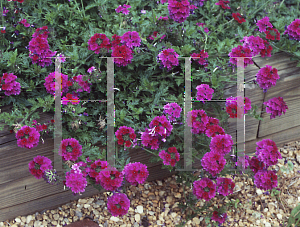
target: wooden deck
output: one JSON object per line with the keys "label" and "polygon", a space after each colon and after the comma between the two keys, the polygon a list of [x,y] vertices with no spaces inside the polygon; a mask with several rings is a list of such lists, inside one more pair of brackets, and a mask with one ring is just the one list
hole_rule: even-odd
{"label": "wooden deck", "polygon": [[[28,164],[35,156],[40,155],[46,156],[53,161],[54,157],[53,150],[54,148],[53,139],[47,137],[44,144],[40,141],[39,145],[35,148],[28,150],[17,146],[15,135],[10,133],[7,126],[0,133],[0,199],[1,203],[0,210],[0,221],[4,221],[20,215],[27,215],[47,209],[54,209],[61,205],[77,199],[91,196],[100,193],[94,187],[88,186],[82,196],[73,196],[72,191],[64,191],[61,185],[56,186],[47,184],[43,179],[38,180],[29,173],[28,168]],[[259,121],[250,117],[246,116],[245,126],[246,136],[246,152],[249,156],[254,154],[257,142],[263,139],[271,139],[280,147],[286,143],[292,141],[300,140],[300,99],[300,75],[296,60],[291,62],[289,56],[283,53],[276,53],[270,58],[253,58],[260,67],[264,67],[267,64],[277,68],[280,78],[277,82],[276,86],[269,89],[265,98],[262,89],[246,85],[245,95],[251,99],[251,102],[265,108],[262,103],[274,97],[282,96],[289,108],[286,114],[271,120],[268,113],[261,114],[264,120],[259,123]],[[149,158],[151,155],[140,149],[129,149],[129,153],[131,158],[131,162],[140,162],[147,165],[150,173],[147,181],[158,180],[175,174],[161,169],[162,163],[149,163]],[[255,65],[251,65],[246,68],[245,73],[246,83],[254,79],[258,69]],[[235,143],[236,141],[236,119],[229,119],[229,128],[226,133],[231,134]],[[54,116],[48,113],[43,113],[41,110],[40,115],[39,123],[43,123],[51,120]],[[224,93],[226,98],[232,96],[236,96],[236,86],[228,86]],[[2,112],[10,112],[9,106],[1,108]],[[193,167],[195,169],[201,166],[199,160]],[[223,102],[219,105],[226,105]]]}

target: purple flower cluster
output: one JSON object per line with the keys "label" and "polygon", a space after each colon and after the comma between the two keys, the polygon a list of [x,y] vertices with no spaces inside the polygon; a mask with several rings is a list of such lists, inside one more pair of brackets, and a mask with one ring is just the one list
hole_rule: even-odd
{"label": "purple flower cluster", "polygon": [[[55,95],[55,72],[51,72],[45,79],[45,81],[44,85],[48,93]],[[61,96],[64,93],[68,92],[68,75],[62,74],[61,75],[61,87],[62,91]]]}
{"label": "purple flower cluster", "polygon": [[289,25],[288,25],[284,33],[282,34],[288,34],[289,38],[292,39],[300,41],[300,19],[296,19]]}
{"label": "purple flower cluster", "polygon": [[44,26],[40,28],[37,28],[35,32],[32,36],[33,37],[29,43],[29,49],[30,53],[29,55],[33,62],[34,65],[36,63],[43,67],[51,65],[52,63],[51,57],[55,55],[57,51],[53,52],[49,49],[48,41],[47,40],[49,32],[48,31],[48,26]]}
{"label": "purple flower cluster", "polygon": [[278,163],[278,159],[282,159],[282,157],[274,141],[273,141],[269,139],[263,139],[263,140],[256,143],[257,145],[256,150],[257,152],[255,153],[258,159],[266,164],[266,167],[268,167],[272,165],[276,165]]}
{"label": "purple flower cluster", "polygon": [[281,116],[283,112],[284,115],[285,113],[288,108],[288,105],[287,107],[286,102],[284,102],[282,97],[275,97],[262,104],[267,105],[266,110],[266,112],[271,114],[270,117],[271,120],[277,116]]}
{"label": "purple flower cluster", "polygon": [[119,172],[115,167],[109,166],[104,170],[106,171],[100,171],[98,175],[96,177],[96,183],[100,183],[101,186],[106,190],[114,191],[120,187],[121,187],[124,175],[124,173],[123,172]]}
{"label": "purple flower cluster", "polygon": [[213,99],[212,98],[212,93],[213,95],[214,91],[212,88],[210,88],[208,84],[201,84],[196,87],[197,91],[197,98],[195,98],[199,101],[203,101],[201,102],[205,103],[204,99],[209,100]]}
{"label": "purple flower cluster", "polygon": [[180,116],[180,112],[181,114],[182,108],[176,103],[170,103],[166,104],[163,108],[164,108],[164,112],[165,114],[169,114],[168,118],[170,121],[174,121],[176,119],[174,118],[179,118]]}
{"label": "purple flower cluster", "polygon": [[36,177],[36,179],[41,179],[45,171],[53,168],[51,164],[52,162],[49,158],[42,156],[36,156],[33,160],[29,162],[28,167],[29,165],[29,170],[32,175]]}
{"label": "purple flower cluster", "polygon": [[169,0],[168,3],[169,17],[175,21],[179,23],[181,23],[185,21],[189,15],[190,13],[190,4],[188,0]]}
{"label": "purple flower cluster", "polygon": [[198,199],[203,199],[207,201],[208,201],[214,197],[215,197],[216,193],[216,184],[214,184],[212,180],[208,178],[202,178],[201,180],[193,182],[193,193],[197,198]]}
{"label": "purple flower cluster", "polygon": [[122,12],[123,14],[128,15],[130,11],[127,9],[132,7],[129,5],[123,4],[123,8],[120,4],[117,9],[114,10],[118,13]]}
{"label": "purple flower cluster", "polygon": [[73,193],[77,193],[84,192],[87,185],[87,182],[86,177],[87,173],[86,172],[82,172],[79,167],[82,166],[86,167],[86,163],[81,162],[73,165],[71,171],[66,173],[66,186],[71,188],[71,189]]}
{"label": "purple flower cluster", "polygon": [[140,184],[143,184],[146,180],[149,175],[149,172],[146,165],[139,162],[134,162],[136,163],[131,163],[127,164],[124,168],[123,173],[125,175],[125,179],[132,185],[138,186],[136,185]]}
{"label": "purple flower cluster", "polygon": [[272,85],[275,86],[276,84],[276,80],[278,80],[280,78],[277,72],[279,71],[275,68],[272,69],[272,66],[268,65],[266,65],[266,66],[260,69],[256,75],[257,78],[256,81],[259,85],[261,88],[265,89],[269,89]]}
{"label": "purple flower cluster", "polygon": [[209,122],[209,119],[204,110],[193,110],[189,112],[188,112],[186,121],[189,127],[192,127],[191,132],[195,134],[204,133],[205,133],[206,127],[206,126]]}
{"label": "purple flower cluster", "polygon": [[83,77],[85,76],[82,75],[77,75],[79,76],[74,76],[73,79],[78,84],[80,88],[75,91],[77,92],[81,92],[85,91],[89,93],[90,93],[90,86],[93,84],[91,83],[86,82],[88,81],[83,81]]}
{"label": "purple flower cluster", "polygon": [[40,134],[36,129],[32,127],[32,128],[26,125],[25,125],[18,130],[16,134],[17,142],[17,146],[25,148],[30,149],[37,146],[39,141],[40,135]]}
{"label": "purple flower cluster", "polygon": [[114,193],[112,196],[107,199],[107,207],[109,211],[110,213],[111,211],[112,216],[116,216],[114,217],[126,215],[129,209],[130,205],[130,201],[125,193]]}
{"label": "purple flower cluster", "polygon": [[67,160],[76,161],[82,154],[82,147],[79,143],[79,141],[73,138],[69,138],[71,139],[65,139],[61,141],[62,147],[61,154],[60,154],[66,162]]}
{"label": "purple flower cluster", "polygon": [[215,152],[220,154],[224,156],[225,155],[229,153],[230,153],[232,145],[233,145],[233,141],[231,135],[227,134],[223,135],[217,135],[211,139],[211,140],[210,146],[211,152]]}
{"label": "purple flower cluster", "polygon": [[178,66],[179,65],[179,61],[178,59],[179,55],[176,53],[174,49],[169,48],[162,51],[158,54],[158,57],[161,62],[161,64],[169,70],[174,66]]}
{"label": "purple flower cluster", "polygon": [[[12,73],[3,73],[3,75],[4,76],[0,77],[0,91],[2,90],[6,91],[3,93],[8,96],[12,95],[19,95],[21,91],[21,87],[19,82],[16,82],[17,76],[16,76]],[[1,90],[1,86],[2,84],[2,88]]]}
{"label": "purple flower cluster", "polygon": [[224,167],[226,163],[226,159],[224,158],[223,154],[218,153],[213,151],[212,151],[205,153],[205,154],[201,160],[201,164],[204,170],[205,170],[211,174],[214,177],[223,170]]}

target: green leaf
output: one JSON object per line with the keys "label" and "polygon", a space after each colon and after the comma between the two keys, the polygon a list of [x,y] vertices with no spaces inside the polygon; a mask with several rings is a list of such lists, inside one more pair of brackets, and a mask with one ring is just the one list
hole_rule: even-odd
{"label": "green leaf", "polygon": [[[289,217],[288,222],[288,227],[293,226],[291,225],[296,223],[296,220],[297,222],[298,223],[300,220],[300,205],[299,205],[293,209]],[[299,220],[297,221],[297,220],[297,218]],[[297,226],[296,224],[295,226]]]}
{"label": "green leaf", "polygon": [[292,162],[290,160],[287,162],[289,170],[292,171],[294,166]]}

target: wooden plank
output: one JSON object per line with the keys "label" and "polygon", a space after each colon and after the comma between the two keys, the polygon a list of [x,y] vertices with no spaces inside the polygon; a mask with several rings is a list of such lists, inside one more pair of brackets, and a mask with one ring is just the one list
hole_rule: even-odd
{"label": "wooden plank", "polygon": [[[270,114],[264,112],[262,116],[264,120],[261,122],[259,130],[259,137],[262,137],[278,132],[300,125],[300,99],[299,101],[300,93],[300,75],[299,73],[295,79],[290,80],[278,82],[278,84],[274,87],[270,88],[266,94],[266,102],[272,98],[277,97],[283,97],[283,99],[286,103],[289,109],[287,109],[285,114],[275,117],[277,118],[270,119]],[[266,110],[266,106],[264,104],[264,111]]]}
{"label": "wooden plank", "polygon": [[300,141],[300,126],[296,126],[296,127],[291,128],[272,134],[266,136],[260,137],[254,140],[246,142],[245,145],[246,149],[245,153],[249,155],[249,154],[252,155],[256,152],[256,142],[261,141],[264,139],[270,139],[274,141],[276,143],[277,147],[282,147],[286,144],[284,143],[288,143],[292,141]]}

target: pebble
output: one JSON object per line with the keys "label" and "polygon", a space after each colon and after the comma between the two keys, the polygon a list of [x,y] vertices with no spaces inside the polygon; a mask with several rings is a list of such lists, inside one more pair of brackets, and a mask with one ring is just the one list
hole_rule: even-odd
{"label": "pebble", "polygon": [[140,214],[135,214],[135,221],[137,222],[141,221],[139,220],[141,219]]}
{"label": "pebble", "polygon": [[279,212],[277,215],[277,216],[279,220],[282,220],[282,216]]}
{"label": "pebble", "polygon": [[19,218],[15,218],[15,221],[18,223],[22,222],[21,221],[21,219]]}
{"label": "pebble", "polygon": [[28,225],[33,218],[32,217],[32,215],[28,215],[26,219],[26,222]]}
{"label": "pebble", "polygon": [[135,212],[141,214],[143,213],[143,206],[139,205],[138,207],[137,205]]}
{"label": "pebble", "polygon": [[112,216],[110,219],[111,221],[118,222],[120,219],[117,217]]}

